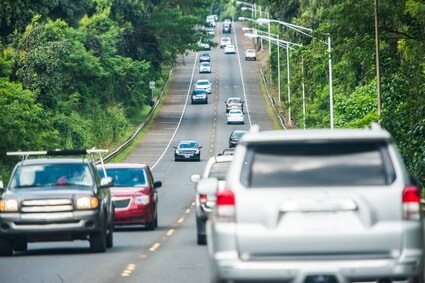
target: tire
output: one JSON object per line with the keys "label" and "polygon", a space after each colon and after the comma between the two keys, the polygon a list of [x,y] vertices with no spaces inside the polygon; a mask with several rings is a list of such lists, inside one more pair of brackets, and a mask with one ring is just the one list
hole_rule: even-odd
{"label": "tire", "polygon": [[107,230],[106,235],[106,247],[108,248],[112,248],[113,246],[113,239],[114,227],[113,223],[110,223]]}
{"label": "tire", "polygon": [[156,215],[153,220],[152,218],[152,221],[148,222],[146,222],[145,226],[146,230],[152,231],[154,230],[156,226],[155,225]]}
{"label": "tire", "polygon": [[207,241],[206,236],[206,235],[207,234],[202,234],[203,231],[205,233],[205,223],[197,217],[196,218],[196,224],[197,240],[197,244],[200,245],[206,245]]}
{"label": "tire", "polygon": [[197,244],[200,245],[205,245],[207,244],[206,235],[197,234]]}
{"label": "tire", "polygon": [[12,243],[10,239],[6,238],[4,238],[0,237],[0,256],[10,256],[13,254]]}
{"label": "tire", "polygon": [[27,251],[28,247],[28,242],[24,239],[15,239],[17,240],[13,240],[12,245],[12,250],[20,252]]}
{"label": "tire", "polygon": [[155,218],[154,223],[154,227],[157,228],[158,226],[158,217],[157,212]]}
{"label": "tire", "polygon": [[101,231],[93,233],[90,236],[89,243],[90,241],[90,248],[92,252],[98,253],[102,253],[106,251],[107,241],[106,238],[107,237],[106,232],[106,223],[104,223],[104,226]]}

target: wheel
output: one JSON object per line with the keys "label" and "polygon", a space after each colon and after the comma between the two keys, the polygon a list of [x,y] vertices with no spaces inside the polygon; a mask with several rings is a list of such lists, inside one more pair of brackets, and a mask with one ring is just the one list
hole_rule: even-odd
{"label": "wheel", "polygon": [[113,223],[110,223],[107,230],[106,235],[106,247],[108,248],[112,248],[113,246],[113,233],[114,227]]}
{"label": "wheel", "polygon": [[152,231],[154,230],[156,226],[155,225],[156,215],[153,220],[152,218],[152,221],[146,223],[145,226],[146,229]]}
{"label": "wheel", "polygon": [[17,240],[13,240],[12,245],[12,249],[15,251],[27,251],[28,247],[28,242],[24,239],[15,239]]}
{"label": "wheel", "polygon": [[4,238],[0,237],[0,256],[10,256],[13,254],[12,243],[10,239],[6,238]]}
{"label": "wheel", "polygon": [[106,251],[106,246],[107,242],[106,237],[107,239],[106,231],[106,227],[105,229],[106,223],[104,223],[104,226],[101,231],[93,233],[90,236],[89,243],[90,241],[90,248],[92,252],[100,253]]}
{"label": "wheel", "polygon": [[197,234],[197,244],[200,245],[206,245],[206,235],[203,235]]}
{"label": "wheel", "polygon": [[207,241],[206,239],[206,235],[207,234],[202,234],[203,231],[205,233],[205,223],[203,223],[203,221],[197,218],[196,217],[197,242],[198,245],[206,245]]}
{"label": "wheel", "polygon": [[154,227],[157,228],[158,226],[158,219],[157,212],[155,218],[154,223]]}

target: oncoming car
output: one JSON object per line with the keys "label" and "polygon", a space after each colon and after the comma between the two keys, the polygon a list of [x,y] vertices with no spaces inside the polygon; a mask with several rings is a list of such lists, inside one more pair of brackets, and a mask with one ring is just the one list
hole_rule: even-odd
{"label": "oncoming car", "polygon": [[209,62],[201,62],[199,68],[199,73],[211,73],[211,63]]}
{"label": "oncoming car", "polygon": [[244,102],[241,97],[231,97],[226,100],[228,101],[225,101],[225,107],[226,113],[233,109],[238,109],[242,110],[243,113],[244,109]]}
{"label": "oncoming car", "polygon": [[245,130],[233,130],[229,136],[229,148],[235,147],[239,142],[243,136],[247,131]]}
{"label": "oncoming car", "polygon": [[194,89],[191,96],[191,104],[200,104],[198,103],[207,104],[208,102],[208,95],[206,91],[201,89]]}
{"label": "oncoming car", "polygon": [[210,62],[210,57],[209,53],[201,53],[199,59],[200,62]]}
{"label": "oncoming car", "polygon": [[[88,150],[65,150],[17,152],[8,152],[7,155],[22,157],[21,161],[16,164],[7,187],[0,186],[0,256],[11,256],[14,251],[23,252],[28,249],[28,243],[84,240],[88,240],[91,252],[102,252],[113,246],[113,225],[114,213],[110,190],[113,182],[110,177],[101,178],[95,164],[93,154],[99,155],[99,159],[102,160],[102,153],[109,150],[92,149]],[[85,154],[92,158],[84,158]],[[39,158],[35,156],[44,156]]]}
{"label": "oncoming car", "polygon": [[212,90],[211,89],[211,83],[206,79],[198,79],[195,85],[195,90],[202,89],[200,90],[204,90],[209,94],[210,94]]}
{"label": "oncoming car", "polygon": [[197,142],[192,140],[183,140],[185,141],[180,141],[177,146],[174,146],[175,151],[174,152],[174,157],[175,161],[186,160],[191,160],[200,161],[201,150],[202,146],[199,146]]}
{"label": "oncoming car", "polygon": [[[158,200],[157,189],[162,186],[162,181],[155,181],[152,173],[148,165],[136,163],[113,163],[111,164],[105,164],[105,168],[107,176],[112,177],[114,184],[111,188],[112,200],[114,205],[115,211],[114,225],[144,225],[147,230],[154,230],[158,225]],[[103,170],[99,167],[99,173],[102,177],[104,174]]]}
{"label": "oncoming car", "polygon": [[231,38],[229,37],[222,37],[220,41],[220,48],[224,48],[226,46],[230,44],[232,44]]}

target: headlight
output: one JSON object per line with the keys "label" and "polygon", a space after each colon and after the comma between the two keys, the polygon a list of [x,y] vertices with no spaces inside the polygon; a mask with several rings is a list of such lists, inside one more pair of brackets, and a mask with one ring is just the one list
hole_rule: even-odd
{"label": "headlight", "polygon": [[196,150],[195,154],[199,154],[200,152],[200,150]]}
{"label": "headlight", "polygon": [[144,196],[137,196],[135,199],[135,204],[140,204],[145,205],[149,204],[150,201],[150,197],[146,195],[142,195]]}
{"label": "headlight", "polygon": [[78,197],[76,201],[76,208],[80,210],[93,209],[97,208],[99,205],[99,201],[97,197]]}
{"label": "headlight", "polygon": [[0,211],[3,212],[14,212],[18,211],[18,201],[14,199],[1,199],[0,202]]}
{"label": "headlight", "polygon": [[179,154],[179,150],[175,150],[175,153],[178,154]]}

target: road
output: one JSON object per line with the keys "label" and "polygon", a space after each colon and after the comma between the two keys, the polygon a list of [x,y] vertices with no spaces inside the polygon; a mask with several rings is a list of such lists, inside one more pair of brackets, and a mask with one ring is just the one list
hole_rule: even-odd
{"label": "road", "polygon": [[[194,184],[190,182],[190,176],[195,173],[201,173],[208,157],[220,153],[228,144],[228,136],[233,129],[248,129],[251,124],[259,124],[261,129],[273,129],[273,124],[266,112],[266,103],[260,92],[258,82],[259,62],[243,60],[245,48],[251,47],[243,35],[239,23],[235,23],[231,34],[223,35],[231,37],[237,48],[237,54],[225,54],[219,46],[210,51],[213,69],[211,74],[198,74],[198,54],[192,53],[179,63],[174,73],[174,78],[165,102],[151,127],[136,150],[127,158],[126,162],[142,162],[150,165],[156,179],[163,181],[163,187],[159,189],[159,227],[153,231],[146,231],[141,227],[126,227],[116,230],[114,234],[114,247],[101,254],[89,253],[89,243],[85,241],[29,244],[28,251],[15,254],[8,258],[0,258],[0,282],[136,282],[140,283],[185,282],[207,282],[209,272],[205,246],[197,246],[194,204]],[[182,139],[194,139],[202,146],[201,162],[174,162],[173,147]],[[227,125],[226,120],[224,102],[230,96],[240,96],[244,98],[247,115],[245,125]],[[197,78],[208,78],[213,85],[208,105],[191,105],[189,95]],[[219,41],[222,35],[220,23],[216,28],[215,40]]]}

